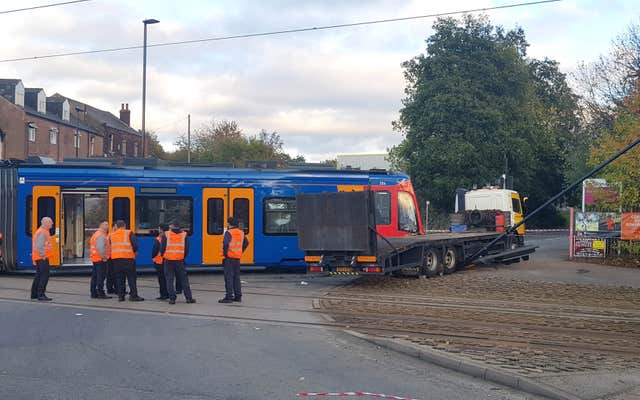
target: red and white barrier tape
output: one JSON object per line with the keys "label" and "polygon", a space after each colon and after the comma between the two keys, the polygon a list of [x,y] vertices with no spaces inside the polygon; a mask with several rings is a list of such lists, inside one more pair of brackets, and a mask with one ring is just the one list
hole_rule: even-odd
{"label": "red and white barrier tape", "polygon": [[354,392],[302,392],[297,394],[298,397],[328,396],[346,397],[347,396],[366,396],[370,397],[390,399],[397,400],[417,400],[417,399],[406,397],[376,393],[365,392],[359,391]]}

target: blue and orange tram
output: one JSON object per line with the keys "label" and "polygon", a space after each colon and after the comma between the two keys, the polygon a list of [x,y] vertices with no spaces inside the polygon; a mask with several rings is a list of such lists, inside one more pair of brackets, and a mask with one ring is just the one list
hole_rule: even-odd
{"label": "blue and orange tram", "polygon": [[151,250],[158,225],[177,219],[190,236],[191,249],[186,260],[188,265],[214,269],[222,264],[222,237],[228,216],[233,215],[238,218],[251,244],[241,259],[242,266],[259,266],[305,270],[304,254],[298,247],[296,224],[296,193],[351,191],[368,189],[374,191],[377,227],[379,233],[386,236],[399,236],[423,233],[412,184],[407,175],[383,171],[335,170],[299,168],[266,170],[223,168],[192,165],[188,166],[168,166],[117,165],[95,162],[32,163],[6,163],[0,166],[0,232],[4,233],[2,271],[30,270],[34,268],[31,261],[31,237],[42,217],[49,216],[55,221],[51,232],[55,250],[51,265],[61,269],[89,267],[89,239],[102,220],[108,220],[111,227],[116,220],[122,219],[137,234],[139,241],[137,266],[152,266]]}

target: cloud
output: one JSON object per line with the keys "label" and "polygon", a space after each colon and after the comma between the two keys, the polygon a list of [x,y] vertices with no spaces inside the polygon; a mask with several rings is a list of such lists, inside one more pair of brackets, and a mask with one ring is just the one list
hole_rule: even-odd
{"label": "cloud", "polygon": [[[213,119],[235,119],[246,134],[255,134],[262,128],[280,133],[289,151],[304,154],[312,162],[335,157],[335,153],[380,152],[400,142],[402,136],[391,129],[391,121],[397,119],[405,84],[400,64],[426,50],[425,40],[432,32],[433,19],[417,20],[275,36],[208,42],[186,45],[148,48],[147,127],[157,132],[162,143],[169,146],[186,128],[186,115],[191,113],[193,129]],[[5,41],[0,59],[81,50],[137,45],[142,44],[143,18],[157,18],[161,23],[149,27],[149,44],[257,32],[392,18],[491,6],[499,2],[470,0],[436,3],[417,0],[394,1],[288,0],[264,2],[243,0],[215,2],[204,0],[186,0],[171,2],[113,0],[108,2],[97,1],[15,14],[2,18]],[[487,12],[493,23],[509,29],[522,25],[530,44],[529,55],[560,60],[562,71],[571,72],[580,60],[590,60],[608,49],[609,41],[637,14],[638,6],[632,1],[601,2],[590,0],[578,3],[567,1],[544,5]],[[0,64],[0,78],[22,78],[27,87],[43,87],[48,95],[58,92],[117,114],[121,102],[130,104],[133,127],[139,127],[141,119],[142,51],[138,50]],[[4,10],[32,5],[18,0],[2,2]]]}

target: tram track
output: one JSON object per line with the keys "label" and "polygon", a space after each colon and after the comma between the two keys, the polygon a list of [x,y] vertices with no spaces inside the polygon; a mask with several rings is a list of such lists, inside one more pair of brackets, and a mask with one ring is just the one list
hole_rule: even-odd
{"label": "tram track", "polygon": [[[511,324],[434,317],[428,315],[402,315],[383,313],[360,312],[331,309],[305,309],[281,307],[279,311],[293,311],[324,315],[330,314],[334,319],[326,322],[304,322],[284,319],[262,318],[254,318],[216,314],[202,314],[173,310],[154,310],[142,309],[122,303],[115,305],[104,304],[87,306],[76,302],[55,302],[62,305],[87,307],[95,309],[145,312],[183,316],[191,316],[216,319],[223,319],[318,327],[336,329],[351,329],[383,335],[404,335],[442,339],[455,339],[466,342],[520,346],[551,349],[602,353],[640,357],[640,335],[626,332],[615,332],[615,341],[610,341],[613,331],[598,332],[587,329],[573,329],[541,326],[533,324],[519,324],[516,330]],[[76,292],[51,291],[52,294],[86,297]],[[321,298],[320,303],[324,301],[350,301],[345,297],[328,297]],[[271,308],[254,305],[238,305],[238,307],[247,307],[258,310],[272,310]],[[21,288],[4,286],[0,289],[22,290]],[[299,295],[305,299],[317,299],[317,296]],[[408,302],[387,302],[393,305],[406,305]],[[254,293],[258,295],[276,295],[267,293]],[[208,293],[222,290],[207,289]],[[583,341],[576,341],[575,337],[582,337]],[[10,298],[1,298],[7,300],[22,301]],[[202,288],[193,289],[197,294]]]}

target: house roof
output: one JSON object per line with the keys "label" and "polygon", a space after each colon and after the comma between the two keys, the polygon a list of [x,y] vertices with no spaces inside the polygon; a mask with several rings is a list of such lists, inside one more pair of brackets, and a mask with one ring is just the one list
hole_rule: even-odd
{"label": "house roof", "polygon": [[45,90],[42,88],[25,88],[25,93],[38,93]]}
{"label": "house roof", "polygon": [[0,79],[0,84],[5,85],[10,84],[14,85],[22,81],[20,80],[22,79]]}
{"label": "house roof", "polygon": [[25,105],[24,110],[26,114],[41,118],[47,120],[63,125],[83,130],[94,134],[98,134],[100,133],[88,125],[78,122],[67,121],[62,119],[56,115],[47,113],[48,114],[41,113],[34,109],[30,107]]}
{"label": "house roof", "polygon": [[72,110],[76,107],[87,111],[87,123],[94,126],[105,125],[108,127],[129,133],[134,135],[141,136],[141,133],[131,127],[122,121],[117,117],[111,113],[91,106],[81,102],[56,93],[50,97],[65,98],[69,101]]}
{"label": "house roof", "polygon": [[67,100],[66,98],[62,97],[60,97],[50,96],[46,98],[47,103],[48,102],[57,103],[61,103]]}

